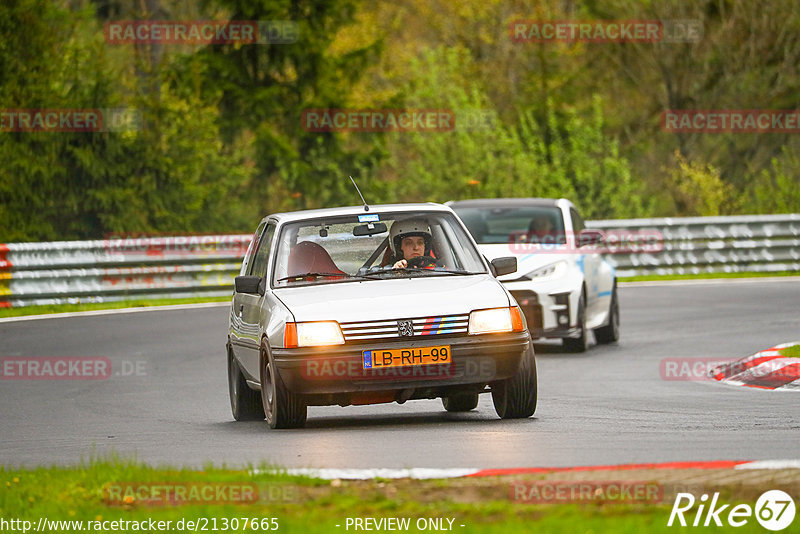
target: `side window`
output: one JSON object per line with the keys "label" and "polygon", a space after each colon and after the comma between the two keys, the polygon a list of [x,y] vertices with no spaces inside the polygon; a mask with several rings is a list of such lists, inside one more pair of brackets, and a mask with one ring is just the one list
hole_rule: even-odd
{"label": "side window", "polygon": [[245,254],[240,272],[240,275],[248,274],[249,268],[252,263],[258,242],[259,237],[262,233],[266,223],[262,221],[257,228],[252,238]]}
{"label": "side window", "polygon": [[260,242],[251,267],[249,274],[255,276],[264,277],[266,273],[267,268],[270,255],[270,251],[275,231],[275,226],[273,223],[269,223],[266,228]]}
{"label": "side window", "polygon": [[585,224],[583,220],[574,208],[570,208],[570,212],[572,220],[573,232],[576,234],[585,229]]}

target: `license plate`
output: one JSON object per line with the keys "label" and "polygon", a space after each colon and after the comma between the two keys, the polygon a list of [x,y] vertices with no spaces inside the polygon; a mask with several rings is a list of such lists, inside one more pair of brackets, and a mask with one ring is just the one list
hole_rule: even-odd
{"label": "license plate", "polygon": [[394,349],[366,350],[362,352],[363,369],[372,369],[393,367],[427,365],[450,363],[451,361],[450,345],[440,346]]}

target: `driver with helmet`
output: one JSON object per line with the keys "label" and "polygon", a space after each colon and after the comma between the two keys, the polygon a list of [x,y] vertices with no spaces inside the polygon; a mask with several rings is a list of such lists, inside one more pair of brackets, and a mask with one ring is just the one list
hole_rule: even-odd
{"label": "driver with helmet", "polygon": [[393,254],[393,269],[402,269],[410,267],[432,269],[438,264],[431,250],[432,238],[430,227],[424,219],[413,219],[399,220],[391,226],[389,243]]}

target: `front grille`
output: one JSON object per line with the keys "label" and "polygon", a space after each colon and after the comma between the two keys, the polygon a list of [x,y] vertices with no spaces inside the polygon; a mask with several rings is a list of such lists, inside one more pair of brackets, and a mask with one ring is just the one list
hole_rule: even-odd
{"label": "front grille", "polygon": [[515,298],[525,316],[528,327],[531,332],[535,332],[543,328],[543,316],[542,307],[539,303],[537,294],[533,291],[526,290],[522,291],[511,291],[512,296]]}
{"label": "front grille", "polygon": [[398,320],[388,320],[340,323],[341,328],[346,342],[358,342],[379,339],[391,340],[396,339],[413,339],[422,336],[451,335],[464,335],[468,333],[469,314],[455,315],[402,319],[400,321],[411,321],[413,329],[413,336],[400,336]]}

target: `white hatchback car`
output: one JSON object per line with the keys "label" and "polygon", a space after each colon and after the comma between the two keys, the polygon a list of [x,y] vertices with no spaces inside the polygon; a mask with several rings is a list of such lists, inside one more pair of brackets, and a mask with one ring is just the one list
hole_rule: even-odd
{"label": "white hatchback car", "polygon": [[231,407],[235,420],[266,418],[272,428],[301,427],[306,421],[308,405],[350,405],[441,398],[447,412],[469,411],[477,406],[479,393],[491,392],[496,413],[502,418],[525,418],[534,414],[537,397],[536,370],[533,347],[523,314],[510,294],[495,277],[516,271],[516,258],[506,257],[487,262],[453,210],[437,203],[324,209],[270,215],[261,221],[235,282],[228,329],[227,362]]}
{"label": "white hatchback car", "polygon": [[506,198],[467,200],[448,203],[465,223],[485,256],[490,259],[511,254],[518,259],[518,273],[500,278],[516,299],[524,313],[533,338],[561,338],[565,349],[575,352],[585,352],[588,343],[587,332],[593,330],[597,343],[611,343],[619,340],[619,308],[614,267],[605,260],[602,253],[603,233],[597,230],[587,229],[575,206],[567,199]]}

